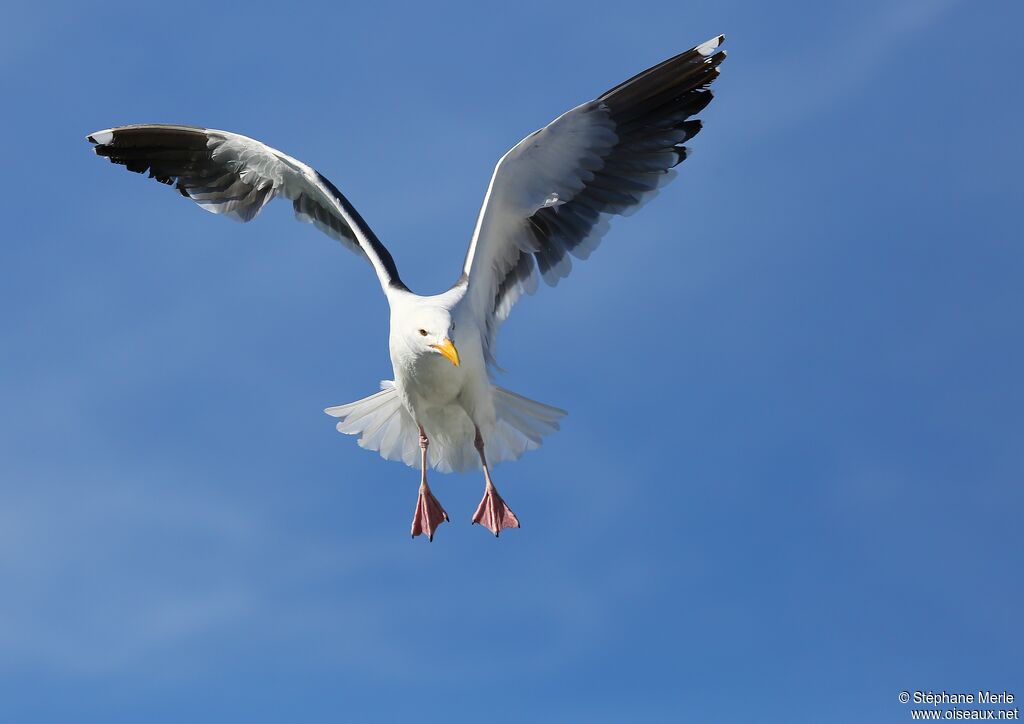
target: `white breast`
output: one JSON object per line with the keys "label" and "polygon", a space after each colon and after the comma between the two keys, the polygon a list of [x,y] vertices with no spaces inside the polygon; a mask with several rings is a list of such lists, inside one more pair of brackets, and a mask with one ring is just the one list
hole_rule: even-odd
{"label": "white breast", "polygon": [[439,354],[425,354],[415,359],[402,371],[396,370],[396,376],[401,377],[399,381],[415,405],[417,401],[428,406],[441,406],[453,403],[459,396],[465,381],[464,369],[455,366]]}

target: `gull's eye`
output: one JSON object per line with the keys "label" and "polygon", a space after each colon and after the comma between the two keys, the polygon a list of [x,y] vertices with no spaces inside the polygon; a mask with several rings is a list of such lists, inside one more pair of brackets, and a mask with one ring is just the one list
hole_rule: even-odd
{"label": "gull's eye", "polygon": [[421,336],[427,336],[428,334],[428,332],[427,331],[423,329],[419,329],[418,331]]}

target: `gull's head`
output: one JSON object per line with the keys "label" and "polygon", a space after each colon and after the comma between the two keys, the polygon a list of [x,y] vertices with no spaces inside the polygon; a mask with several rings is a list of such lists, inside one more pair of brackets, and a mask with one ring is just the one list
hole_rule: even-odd
{"label": "gull's head", "polygon": [[439,354],[456,366],[460,365],[459,354],[452,340],[455,334],[455,325],[448,310],[441,307],[419,307],[403,321],[407,327],[402,332],[410,341],[410,345],[417,354]]}

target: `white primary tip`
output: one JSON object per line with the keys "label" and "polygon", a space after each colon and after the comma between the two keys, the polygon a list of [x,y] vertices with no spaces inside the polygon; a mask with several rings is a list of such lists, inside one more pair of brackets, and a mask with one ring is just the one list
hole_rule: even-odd
{"label": "white primary tip", "polygon": [[724,40],[724,35],[719,35],[696,47],[697,52],[701,54],[702,56],[707,57],[713,54],[714,52]]}
{"label": "white primary tip", "polygon": [[112,129],[106,129],[90,134],[87,138],[87,140],[98,145],[106,145],[112,140],[114,133]]}

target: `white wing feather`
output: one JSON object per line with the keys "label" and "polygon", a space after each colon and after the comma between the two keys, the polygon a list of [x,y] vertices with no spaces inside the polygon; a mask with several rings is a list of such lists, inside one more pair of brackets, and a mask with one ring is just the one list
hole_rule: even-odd
{"label": "white wing feather", "polygon": [[544,128],[523,139],[499,160],[492,176],[463,267],[467,296],[484,336],[484,349],[488,364],[495,365],[494,351],[496,332],[522,294],[535,292],[538,272],[552,287],[571,272],[571,255],[584,260],[595,249],[612,215],[626,215],[636,210],[676,175],[672,168],[686,158],[688,150],[682,145],[701,129],[700,121],[688,120],[712,99],[707,87],[717,76],[725,51],[715,52],[725,37],[719,35],[628,80],[591,101],[564,113]]}

